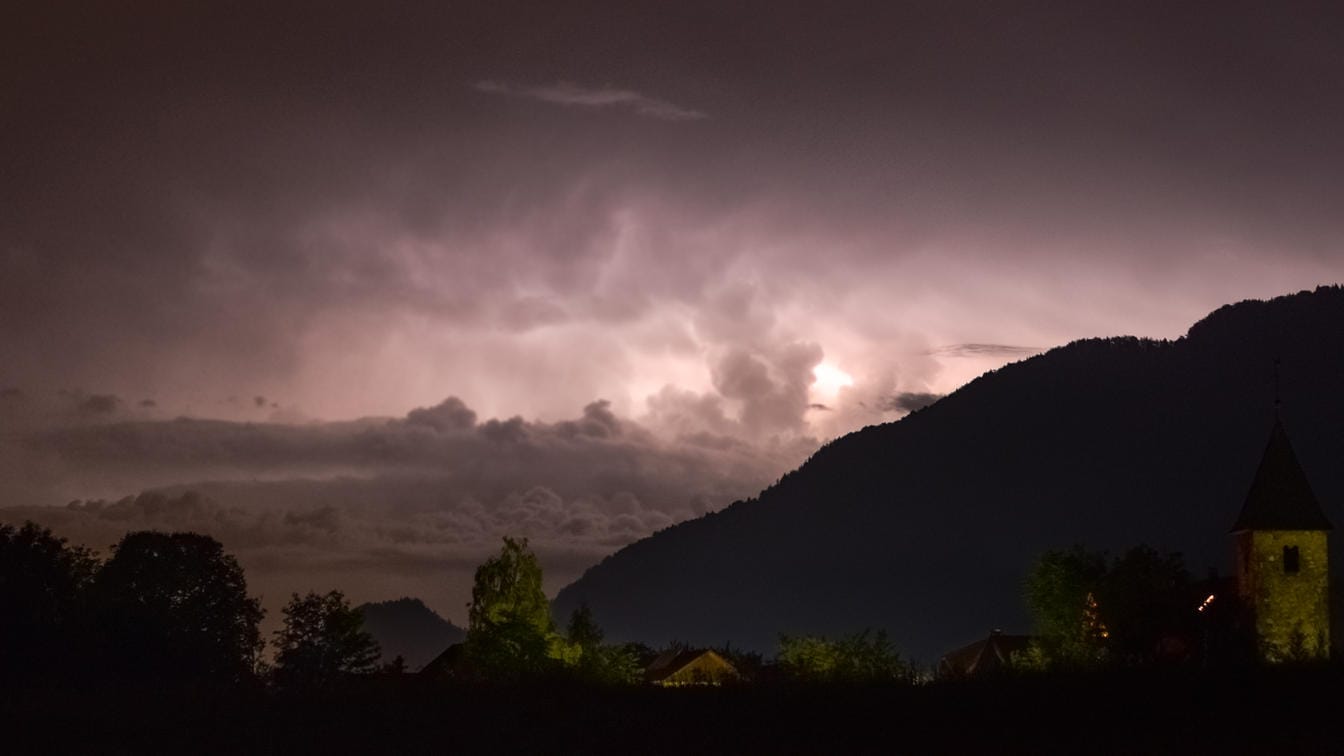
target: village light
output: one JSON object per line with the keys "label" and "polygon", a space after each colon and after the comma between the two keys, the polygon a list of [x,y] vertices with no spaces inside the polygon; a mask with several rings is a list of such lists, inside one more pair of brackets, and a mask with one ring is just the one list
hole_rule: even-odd
{"label": "village light", "polygon": [[1109,638],[1109,630],[1105,623],[1100,619],[1098,605],[1092,592],[1088,592],[1085,599],[1084,616],[1084,625],[1103,639]]}

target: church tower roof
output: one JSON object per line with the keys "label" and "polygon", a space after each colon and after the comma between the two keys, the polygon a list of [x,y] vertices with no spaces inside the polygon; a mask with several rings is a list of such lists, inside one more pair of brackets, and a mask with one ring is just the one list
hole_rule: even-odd
{"label": "church tower roof", "polygon": [[1269,441],[1240,514],[1232,528],[1233,532],[1249,530],[1332,530],[1332,525],[1322,510],[1297,459],[1280,420],[1276,417]]}

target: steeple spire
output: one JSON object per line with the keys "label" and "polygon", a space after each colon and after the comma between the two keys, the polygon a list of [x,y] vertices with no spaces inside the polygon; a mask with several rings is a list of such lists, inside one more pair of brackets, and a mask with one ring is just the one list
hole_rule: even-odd
{"label": "steeple spire", "polygon": [[1276,414],[1273,428],[1250,490],[1232,531],[1253,530],[1329,530],[1333,527],[1323,512],[1296,457],[1281,420]]}

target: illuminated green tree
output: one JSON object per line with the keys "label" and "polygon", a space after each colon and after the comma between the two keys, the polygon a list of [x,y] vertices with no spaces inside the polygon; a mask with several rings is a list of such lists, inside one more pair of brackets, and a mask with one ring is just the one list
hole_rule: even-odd
{"label": "illuminated green tree", "polygon": [[839,650],[836,643],[819,636],[795,636],[781,635],[779,643],[780,649],[777,656],[777,661],[781,669],[791,677],[804,680],[819,681],[832,679],[839,664]]}
{"label": "illuminated green tree", "polygon": [[552,673],[569,661],[577,661],[578,653],[554,631],[548,603],[542,588],[542,570],[526,539],[505,538],[501,552],[480,565],[476,571],[469,614],[467,649],[473,667],[491,679],[516,679]]}
{"label": "illuminated green tree", "polygon": [[500,554],[487,560],[476,569],[469,613],[468,633],[487,633],[501,627],[518,625],[530,628],[541,634],[550,633],[553,629],[549,606],[542,587],[542,570],[535,556],[528,547],[527,539],[514,539],[506,536]]}
{"label": "illuminated green tree", "polygon": [[859,683],[893,681],[910,681],[913,677],[913,669],[900,656],[889,641],[884,630],[875,633],[866,630],[834,641],[820,636],[781,636],[777,661],[784,672],[795,679],[812,682],[830,682]]}
{"label": "illuminated green tree", "polygon": [[1026,584],[1026,599],[1033,621],[1036,638],[1033,654],[1037,664],[1056,666],[1092,666],[1105,659],[1105,628],[1100,625],[1095,614],[1095,598],[1106,572],[1106,557],[1104,553],[1094,553],[1076,546],[1068,551],[1049,551],[1041,556],[1030,571]]}

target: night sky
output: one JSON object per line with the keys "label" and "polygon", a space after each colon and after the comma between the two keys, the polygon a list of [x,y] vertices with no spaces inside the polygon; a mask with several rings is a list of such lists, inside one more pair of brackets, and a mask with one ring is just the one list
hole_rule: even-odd
{"label": "night sky", "polygon": [[507,533],[532,537],[553,590],[622,544],[759,491],[829,438],[901,415],[985,371],[1080,337],[1128,334],[1172,339],[1219,304],[1337,282],[1344,271],[1344,28],[1337,3],[831,3],[386,3],[141,3],[35,3],[7,11],[0,27],[0,501],[0,520],[35,517],[72,539],[104,550],[129,528],[193,529],[213,534],[238,556],[270,607],[291,591],[343,589],[359,602],[415,594],[460,623],[474,565]]}

